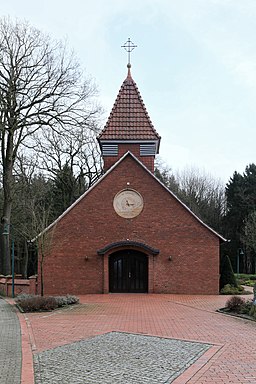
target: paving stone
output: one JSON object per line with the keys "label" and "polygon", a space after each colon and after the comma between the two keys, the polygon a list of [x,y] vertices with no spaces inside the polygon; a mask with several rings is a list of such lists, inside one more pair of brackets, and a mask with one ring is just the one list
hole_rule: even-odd
{"label": "paving stone", "polygon": [[149,336],[115,332],[109,333],[49,350],[34,355],[35,379],[36,384],[50,384],[61,383],[65,384],[89,383],[106,384],[110,383],[135,384],[155,384],[170,383],[201,356],[205,352],[212,346],[208,344]]}
{"label": "paving stone", "polygon": [[[217,313],[216,309],[224,307],[228,298],[224,296],[205,296],[137,294],[121,294],[103,295],[81,295],[79,305],[49,313],[38,313],[26,314],[35,353],[39,353],[85,339],[115,331],[133,334],[153,335],[162,338],[196,341],[213,345],[210,349],[191,365],[173,381],[173,384],[229,384],[256,384],[256,322]],[[106,379],[105,383],[116,384],[110,379]],[[251,296],[244,296],[245,300],[249,300]],[[92,379],[89,383],[96,383]]]}
{"label": "paving stone", "polygon": [[18,318],[13,307],[7,303],[7,302],[0,298],[0,383],[3,384],[20,384],[21,376],[21,337],[20,326]]}

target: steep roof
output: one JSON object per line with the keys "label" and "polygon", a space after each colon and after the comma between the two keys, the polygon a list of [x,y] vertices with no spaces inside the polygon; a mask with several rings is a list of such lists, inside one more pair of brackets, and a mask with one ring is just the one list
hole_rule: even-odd
{"label": "steep roof", "polygon": [[206,224],[186,206],[176,195],[163,184],[160,180],[145,167],[143,163],[138,160],[132,153],[128,151],[128,152],[121,157],[103,176],[82,195],[68,208],[52,223],[33,239],[30,241],[35,241],[39,237],[50,229],[56,224],[83,199],[104,179],[128,156],[130,156],[154,179],[169,193],[199,222],[205,227],[222,241],[226,241],[226,239]]}
{"label": "steep roof", "polygon": [[150,119],[137,86],[131,75],[130,66],[128,66],[128,74],[120,89],[109,117],[103,131],[99,134],[98,139],[100,140],[160,140],[160,137],[156,131]]}

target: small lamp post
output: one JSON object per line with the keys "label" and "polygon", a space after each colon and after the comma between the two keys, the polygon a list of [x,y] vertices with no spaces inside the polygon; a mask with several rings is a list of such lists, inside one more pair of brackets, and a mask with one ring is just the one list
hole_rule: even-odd
{"label": "small lamp post", "polygon": [[[15,296],[15,292],[14,276],[14,257],[14,240],[12,237],[11,244],[11,261],[12,279],[12,298],[16,297]],[[10,233],[10,224],[5,224],[4,227],[4,231],[3,229],[2,235],[4,235],[8,236]]]}
{"label": "small lamp post", "polygon": [[237,254],[237,275],[239,275],[240,271],[240,256],[244,256],[244,253],[242,249],[240,248],[239,247]]}
{"label": "small lamp post", "polygon": [[11,253],[12,269],[12,298],[16,297],[15,296],[15,280],[14,282],[15,275],[14,268],[15,264],[14,251],[14,240],[12,237],[11,244]]}

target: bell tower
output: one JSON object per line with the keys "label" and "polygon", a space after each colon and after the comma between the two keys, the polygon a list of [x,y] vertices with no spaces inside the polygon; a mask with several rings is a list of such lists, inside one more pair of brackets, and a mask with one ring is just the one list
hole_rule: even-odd
{"label": "bell tower", "polygon": [[159,153],[160,137],[156,131],[150,119],[137,86],[131,75],[130,53],[134,46],[129,38],[123,47],[127,48],[128,56],[128,74],[120,89],[109,117],[104,128],[97,138],[101,149],[104,162],[104,171],[108,170],[111,166],[115,164],[125,153],[129,151],[135,155],[151,172],[154,172],[154,165],[155,155]]}

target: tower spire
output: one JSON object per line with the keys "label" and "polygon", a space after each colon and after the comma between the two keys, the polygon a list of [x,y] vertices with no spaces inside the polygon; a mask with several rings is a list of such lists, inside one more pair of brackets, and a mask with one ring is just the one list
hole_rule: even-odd
{"label": "tower spire", "polygon": [[104,162],[104,172],[108,169],[129,150],[135,156],[152,172],[154,172],[154,165],[155,155],[159,152],[160,138],[153,125],[150,119],[137,86],[130,73],[131,63],[130,64],[131,53],[137,46],[128,38],[127,42],[121,47],[125,49],[128,54],[128,74],[120,89],[109,117],[104,128],[97,138],[100,145]]}

